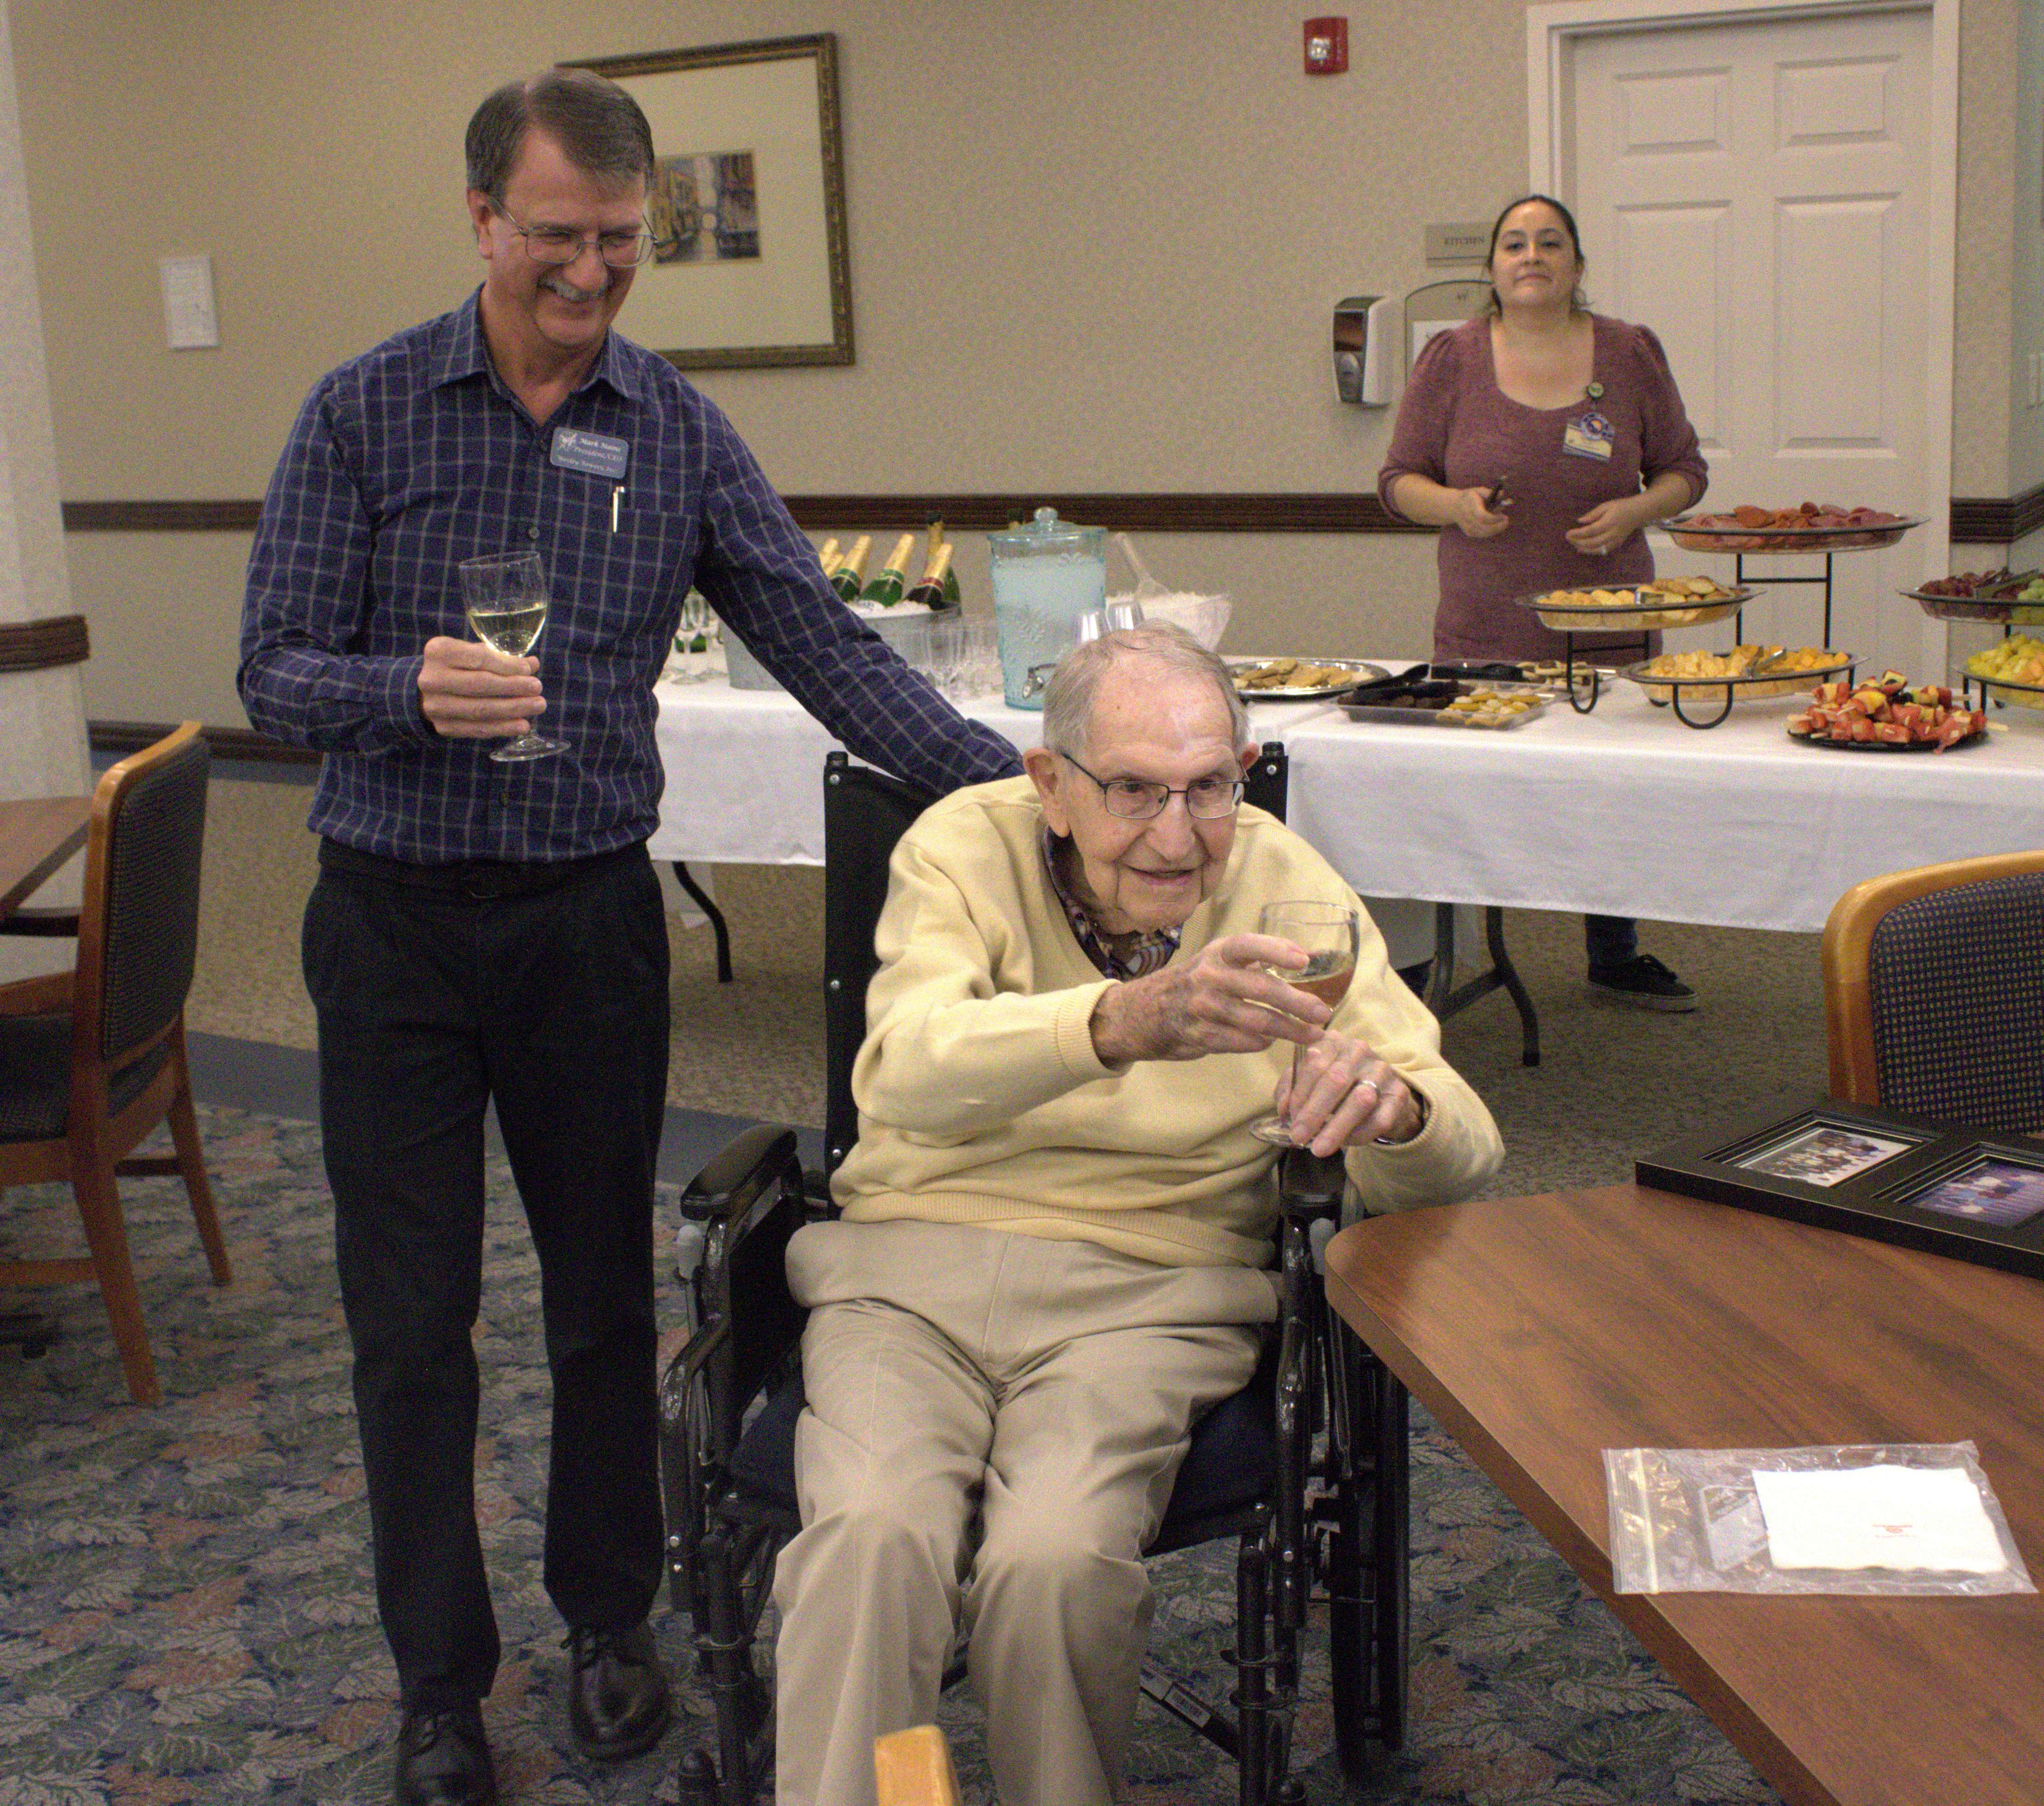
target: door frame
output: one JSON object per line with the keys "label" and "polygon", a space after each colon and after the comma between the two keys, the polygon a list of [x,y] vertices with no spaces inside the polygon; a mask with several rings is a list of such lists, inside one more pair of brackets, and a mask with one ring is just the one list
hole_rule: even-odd
{"label": "door frame", "polygon": [[[1960,0],[1897,0],[1879,5],[1854,0],[1555,0],[1529,6],[1526,15],[1530,190],[1549,193],[1568,159],[1570,121],[1561,104],[1573,41],[1585,37],[1739,23],[1927,10],[1931,28],[1923,195],[1927,257],[1933,276],[1925,299],[1926,348],[1923,501],[1929,519],[1918,537],[1924,578],[1944,574],[1949,566],[1954,382]],[[1922,643],[1924,667],[1942,676],[1949,655],[1948,623],[1925,617]]]}

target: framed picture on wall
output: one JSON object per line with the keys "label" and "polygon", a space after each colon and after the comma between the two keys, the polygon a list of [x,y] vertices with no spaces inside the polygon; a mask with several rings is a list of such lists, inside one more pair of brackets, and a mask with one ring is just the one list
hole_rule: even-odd
{"label": "framed picture on wall", "polygon": [[1990,1135],[1826,1100],[1767,1109],[1697,1132],[1635,1164],[1635,1177],[1642,1184],[2044,1279],[2044,1139],[2019,1135]]}
{"label": "framed picture on wall", "polygon": [[618,82],[636,98],[651,125],[657,167],[647,204],[655,255],[639,271],[617,322],[623,332],[685,369],[844,364],[855,362],[835,34],[821,34],[582,60],[578,63]]}

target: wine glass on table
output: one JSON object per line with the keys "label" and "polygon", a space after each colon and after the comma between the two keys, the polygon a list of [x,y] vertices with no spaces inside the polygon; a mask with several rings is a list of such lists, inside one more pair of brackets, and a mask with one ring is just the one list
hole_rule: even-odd
{"label": "wine glass on table", "polygon": [[[1308,955],[1304,970],[1273,966],[1269,969],[1287,984],[1315,996],[1333,1009],[1346,994],[1354,971],[1359,943],[1358,911],[1333,903],[1305,900],[1277,901],[1264,905],[1259,918],[1260,933],[1293,943]],[[1265,1141],[1284,1147],[1296,1145],[1288,1116],[1274,1113],[1251,1124],[1252,1132]],[[1301,1047],[1295,1045],[1290,1101],[1297,1101]]]}
{"label": "wine glass on table", "polygon": [[[478,639],[497,651],[515,658],[527,656],[544,625],[549,606],[548,589],[540,553],[526,550],[464,559],[459,568],[467,617]],[[565,743],[540,736],[528,728],[527,732],[490,751],[490,759],[499,762],[524,761],[564,751]]]}

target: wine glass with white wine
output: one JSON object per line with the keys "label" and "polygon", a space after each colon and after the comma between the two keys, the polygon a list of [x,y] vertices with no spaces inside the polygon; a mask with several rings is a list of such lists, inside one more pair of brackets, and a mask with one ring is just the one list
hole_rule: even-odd
{"label": "wine glass with white wine", "polygon": [[[1302,970],[1273,966],[1268,969],[1289,985],[1315,996],[1333,1009],[1345,996],[1354,974],[1359,943],[1359,918],[1356,909],[1318,901],[1281,901],[1266,905],[1260,913],[1259,932],[1294,943],[1308,954],[1308,965]],[[1288,1117],[1274,1113],[1254,1123],[1251,1132],[1265,1141],[1287,1147],[1296,1144]],[[1292,1099],[1296,1101],[1299,1060],[1304,1047],[1294,1044]]]}
{"label": "wine glass with white wine", "polygon": [[[541,556],[537,551],[524,551],[491,555],[463,560],[459,568],[467,621],[478,640],[498,651],[520,659],[528,655],[545,625],[549,605],[548,589]],[[522,735],[492,749],[489,758],[496,762],[520,762],[564,751],[565,743],[540,736],[529,728]]]}

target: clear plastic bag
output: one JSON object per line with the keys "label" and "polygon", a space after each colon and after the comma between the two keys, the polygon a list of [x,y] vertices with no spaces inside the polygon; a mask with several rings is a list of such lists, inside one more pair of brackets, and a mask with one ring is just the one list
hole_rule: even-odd
{"label": "clear plastic bag", "polygon": [[1605,1449],[1613,1589],[1620,1594],[1696,1591],[1784,1594],[1976,1596],[2036,1591],[1971,1441],[1946,1445],[1857,1445],[1770,1449]]}

